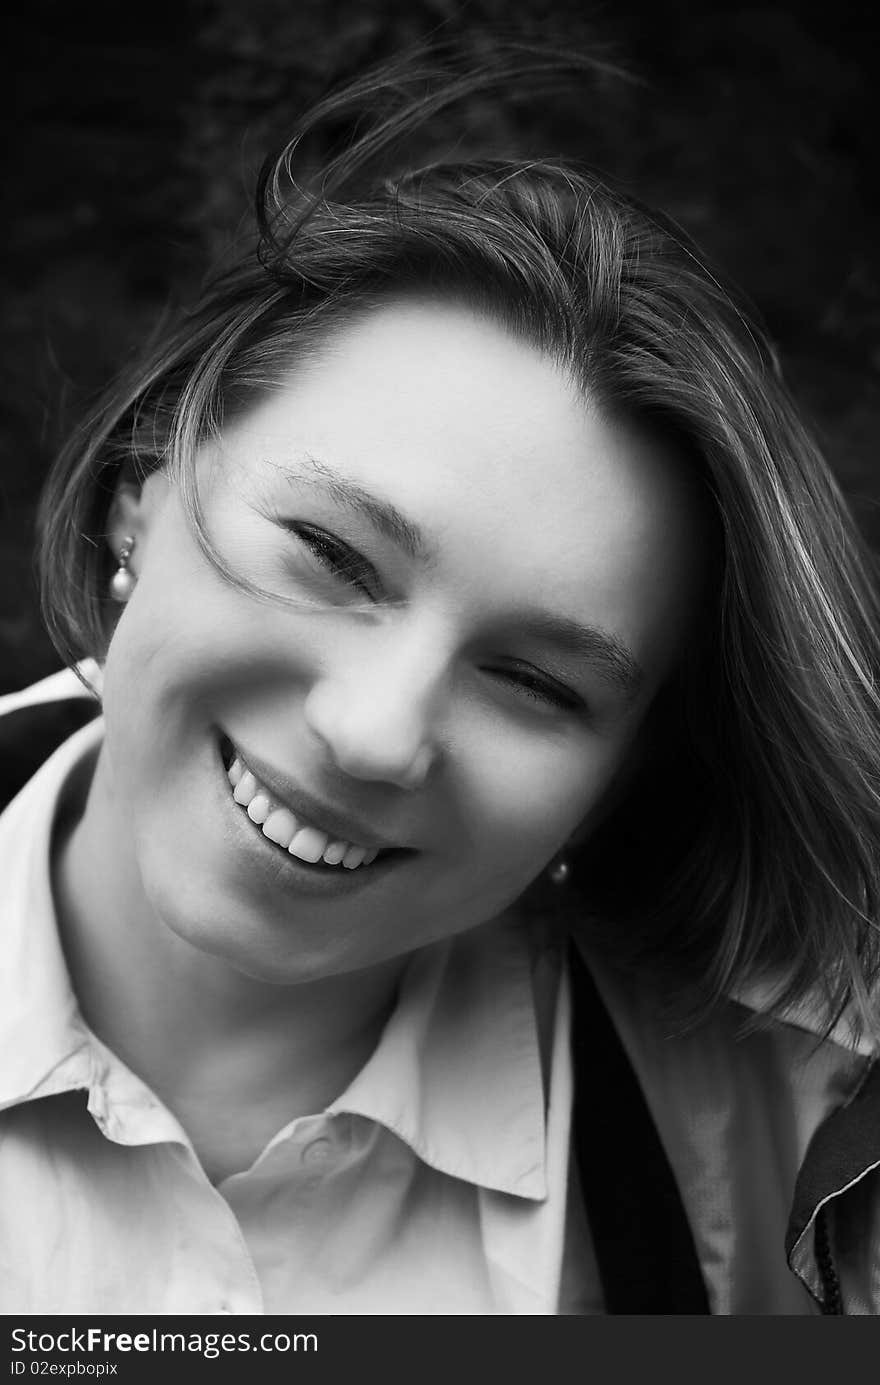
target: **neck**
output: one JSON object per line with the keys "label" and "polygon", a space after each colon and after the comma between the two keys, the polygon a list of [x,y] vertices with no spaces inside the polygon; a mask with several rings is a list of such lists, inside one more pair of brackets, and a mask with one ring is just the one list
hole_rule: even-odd
{"label": "neck", "polygon": [[123,821],[102,789],[101,755],[89,787],[87,766],[71,787],[57,826],[53,852],[53,886],[62,940],[81,1010],[92,1031],[154,1090],[179,1119],[198,1148],[199,1131],[206,1149],[217,1119],[245,1118],[255,1148],[236,1152],[231,1161],[255,1156],[277,1130],[296,1116],[317,1113],[340,1094],[371,1054],[394,1000],[403,964],[399,960],[363,971],[296,985],[275,985],[244,975],[225,960],[197,948],[168,929],[147,900]]}

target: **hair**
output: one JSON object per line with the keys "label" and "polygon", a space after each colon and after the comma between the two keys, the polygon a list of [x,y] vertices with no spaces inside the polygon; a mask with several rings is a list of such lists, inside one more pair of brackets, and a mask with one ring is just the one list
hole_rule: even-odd
{"label": "hair", "polygon": [[[285,375],[314,340],[389,295],[424,290],[474,303],[563,364],[605,412],[663,432],[699,474],[712,511],[716,553],[699,625],[676,672],[647,715],[644,757],[632,782],[578,854],[572,926],[598,931],[610,960],[649,973],[659,993],[680,998],[690,1014],[756,979],[774,978],[773,1014],[811,997],[829,1029],[847,1005],[876,1033],[869,993],[878,971],[878,842],[880,835],[877,603],[873,568],[833,478],[786,392],[772,346],[731,292],[723,288],[679,229],[591,171],[553,161],[446,157],[413,169],[398,147],[448,105],[504,79],[550,84],[559,80],[560,56],[510,56],[488,75],[443,69],[441,81],[426,89],[426,71],[412,60],[372,74],[319,104],[259,176],[257,234],[109,394],[61,454],[45,488],[39,517],[43,603],[48,628],[66,661],[103,653],[107,640],[107,510],[120,476],[175,468],[205,551],[222,565],[201,522],[191,463],[198,445]],[[293,175],[302,140],[325,124],[378,108],[346,147],[300,187]]]}

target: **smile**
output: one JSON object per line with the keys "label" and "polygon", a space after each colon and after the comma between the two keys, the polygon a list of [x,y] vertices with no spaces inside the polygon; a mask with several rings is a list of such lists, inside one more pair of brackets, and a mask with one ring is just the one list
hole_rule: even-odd
{"label": "smile", "polygon": [[302,862],[352,870],[371,865],[380,852],[376,849],[354,842],[336,838],[277,801],[246,764],[237,751],[227,769],[227,777],[233,792],[233,798],[267,839]]}

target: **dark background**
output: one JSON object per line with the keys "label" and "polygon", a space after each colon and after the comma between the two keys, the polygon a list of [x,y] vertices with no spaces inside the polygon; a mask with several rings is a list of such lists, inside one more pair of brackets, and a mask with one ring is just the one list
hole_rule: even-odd
{"label": "dark background", "polygon": [[472,0],[181,0],[175,5],[34,2],[6,8],[4,94],[9,103],[3,190],[3,370],[0,397],[0,691],[21,685],[58,665],[40,625],[32,568],[32,526],[37,491],[64,432],[170,302],[187,293],[240,226],[261,155],[288,132],[296,114],[331,85],[400,47],[436,31],[475,42],[488,26],[513,22],[540,34],[556,28],[607,52],[640,80],[602,80],[535,113],[476,104],[463,117],[473,129],[515,139],[530,124],[532,152],[574,154],[624,180],[675,217],[754,301],[777,344],[791,385],[806,407],[871,545],[880,550],[880,487],[875,444],[880,420],[880,297],[877,160],[879,7],[873,4],[743,6],[644,0],[594,6],[569,0]]}

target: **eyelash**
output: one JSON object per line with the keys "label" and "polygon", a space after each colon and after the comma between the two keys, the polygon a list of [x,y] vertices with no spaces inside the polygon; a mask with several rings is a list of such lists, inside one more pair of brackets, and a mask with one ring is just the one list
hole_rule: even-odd
{"label": "eyelash", "polygon": [[539,675],[527,670],[496,669],[491,671],[499,674],[508,681],[512,683],[531,700],[571,713],[585,710],[585,705],[578,695],[561,685],[548,682]]}
{"label": "eyelash", "polygon": [[[376,600],[381,590],[381,583],[375,569],[362,554],[327,531],[298,521],[284,521],[284,527],[303,543],[320,565],[348,587],[364,593],[371,600]],[[547,681],[536,672],[527,668],[487,668],[488,673],[499,676],[514,686],[533,702],[571,713],[585,710],[585,705],[578,695],[561,685]]]}
{"label": "eyelash", "polygon": [[304,543],[318,563],[347,586],[363,593],[372,600],[376,600],[380,585],[378,576],[374,568],[359,552],[326,531],[300,522],[285,522],[285,527]]}

